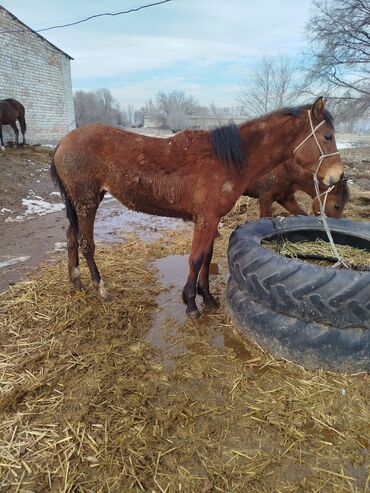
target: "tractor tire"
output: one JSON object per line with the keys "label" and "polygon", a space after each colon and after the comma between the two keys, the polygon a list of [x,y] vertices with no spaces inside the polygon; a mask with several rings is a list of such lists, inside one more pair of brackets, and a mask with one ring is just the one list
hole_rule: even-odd
{"label": "tractor tire", "polygon": [[[320,238],[327,241],[325,230],[320,218],[309,216],[296,216],[284,218],[266,218],[239,226],[230,237],[228,257],[230,275],[237,288],[249,299],[272,312],[299,319],[301,325],[320,324],[333,327],[337,330],[351,329],[356,330],[370,329],[370,272],[323,267],[280,255],[260,245],[262,240],[282,237],[294,242],[305,240],[311,241]],[[370,222],[361,222],[342,219],[327,219],[335,243],[348,245],[366,250],[370,253]]]}

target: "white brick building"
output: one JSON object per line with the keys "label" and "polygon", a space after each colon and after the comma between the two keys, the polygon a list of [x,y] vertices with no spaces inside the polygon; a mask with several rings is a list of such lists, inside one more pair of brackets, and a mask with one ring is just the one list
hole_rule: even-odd
{"label": "white brick building", "polygon": [[[75,127],[75,120],[72,91],[70,62],[72,58],[47,40],[24,24],[12,14],[0,5],[0,99],[13,98],[21,102],[25,107],[27,128],[26,139],[28,143],[54,143]],[[8,135],[14,141],[14,133],[10,126],[3,126],[4,139],[8,140]]]}

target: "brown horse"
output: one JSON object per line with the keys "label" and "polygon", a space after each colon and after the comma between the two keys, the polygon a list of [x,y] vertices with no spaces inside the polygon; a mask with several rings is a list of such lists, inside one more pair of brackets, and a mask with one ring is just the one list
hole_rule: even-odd
{"label": "brown horse", "polygon": [[[316,197],[316,193],[312,173],[308,170],[300,166],[296,165],[292,159],[289,159],[278,166],[254,183],[250,184],[243,195],[259,199],[260,211],[260,217],[269,217],[271,214],[271,207],[274,201],[278,202],[281,205],[290,213],[294,215],[306,215],[305,211],[298,203],[294,195],[295,191],[303,191],[312,197],[312,209],[315,216],[320,213],[319,201]],[[346,179],[337,184],[328,194],[325,204],[325,212],[327,216],[337,218],[342,217],[345,205],[349,199],[349,190]],[[323,195],[327,187],[320,186]]]}
{"label": "brown horse", "polygon": [[76,288],[81,288],[78,253],[80,249],[88,264],[94,285],[102,299],[106,297],[106,289],[94,259],[93,227],[96,211],[105,193],[109,192],[130,209],[157,215],[193,220],[195,224],[187,281],[182,292],[188,314],[197,317],[199,313],[195,301],[196,293],[202,295],[205,305],[218,306],[209,289],[209,267],[212,256],[214,240],[220,218],[229,212],[238,198],[252,183],[293,154],[297,164],[314,172],[325,185],[331,185],[341,181],[343,174],[343,166],[336,148],[332,118],[325,108],[325,100],[320,98],[312,105],[283,109],[260,118],[249,121],[239,126],[231,125],[211,131],[199,130],[186,130],[166,139],[144,136],[100,124],[87,125],[72,131],[61,140],[54,153],[51,173],[64,198],[70,225],[67,234],[70,279]]}
{"label": "brown horse", "polygon": [[14,99],[8,98],[9,99],[0,100],[0,134],[1,150],[5,150],[2,131],[2,125],[11,125],[15,133],[16,141],[16,145],[20,144],[19,143],[19,131],[16,124],[17,119],[19,122],[23,137],[23,145],[26,143],[25,138],[26,127],[25,114],[25,108],[21,103]]}

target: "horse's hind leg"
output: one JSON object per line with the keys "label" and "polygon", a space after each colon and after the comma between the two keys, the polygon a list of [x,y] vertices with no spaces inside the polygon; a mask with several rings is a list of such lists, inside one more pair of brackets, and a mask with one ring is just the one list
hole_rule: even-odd
{"label": "horse's hind leg", "polygon": [[25,136],[26,130],[26,126],[25,117],[22,115],[20,115],[18,119],[20,126],[23,138],[22,146],[26,144]]}
{"label": "horse's hind leg", "polygon": [[19,131],[17,126],[15,122],[11,124],[12,129],[13,128],[15,135],[15,146],[17,147],[19,144]]}
{"label": "horse's hind leg", "polygon": [[108,298],[104,282],[101,277],[94,259],[95,247],[93,236],[94,224],[96,212],[103,196],[103,193],[88,200],[86,200],[82,203],[81,201],[76,204],[76,208],[78,220],[78,244],[81,251],[86,260],[91,274],[93,285],[97,289],[99,297],[104,300]]}
{"label": "horse's hind leg", "polygon": [[76,289],[82,289],[83,287],[80,277],[79,261],[78,252],[78,240],[76,232],[72,226],[69,226],[67,233],[67,243],[69,266],[69,276],[71,281]]}

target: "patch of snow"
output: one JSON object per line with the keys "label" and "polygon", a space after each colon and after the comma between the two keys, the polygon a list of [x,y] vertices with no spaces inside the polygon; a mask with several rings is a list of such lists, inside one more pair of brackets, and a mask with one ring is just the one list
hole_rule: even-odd
{"label": "patch of snow", "polygon": [[61,196],[60,192],[54,191],[50,193],[51,196],[55,195],[61,197]]}
{"label": "patch of snow", "polygon": [[11,257],[13,258],[6,257],[6,260],[0,261],[0,269],[13,265],[15,265],[19,263],[28,261],[31,257],[29,256],[20,256],[18,257]]}
{"label": "patch of snow", "polygon": [[54,251],[63,251],[67,249],[67,242],[56,242],[54,246]]}
{"label": "patch of snow", "polygon": [[336,141],[337,148],[338,150],[343,149],[352,148],[356,146],[354,144],[350,142],[340,141]]}
{"label": "patch of snow", "polygon": [[0,212],[2,213],[13,212],[11,210],[4,207],[1,209],[0,208]]}
{"label": "patch of snow", "polygon": [[18,222],[22,221],[31,215],[38,215],[40,216],[60,211],[65,208],[64,204],[60,203],[50,203],[35,195],[26,199],[22,199],[22,205],[27,208],[24,213],[13,218],[9,217],[5,219],[6,223],[14,222]]}
{"label": "patch of snow", "polygon": [[36,196],[33,198],[22,199],[22,203],[26,208],[24,215],[36,214],[39,215],[44,215],[48,213],[56,212],[64,209],[65,205],[61,203],[53,204],[48,202],[39,197]]}

